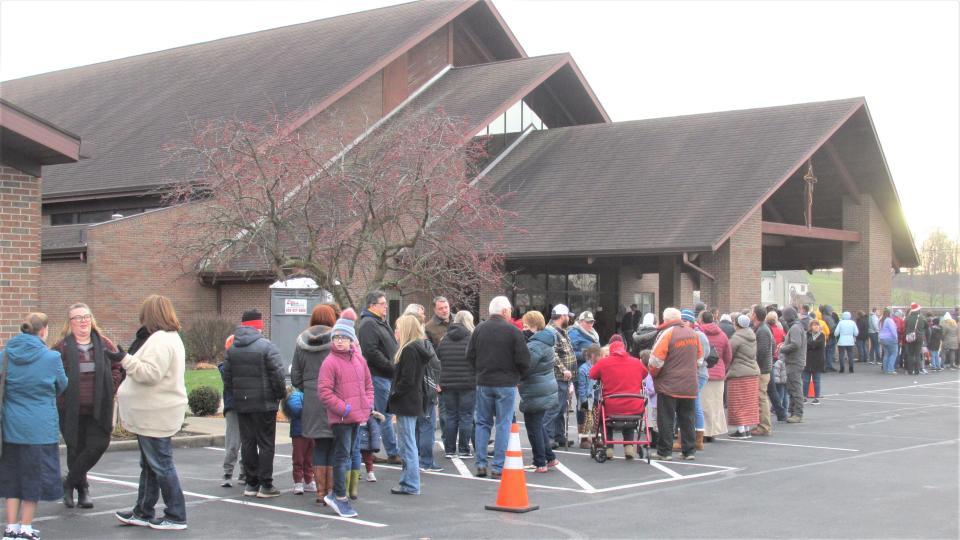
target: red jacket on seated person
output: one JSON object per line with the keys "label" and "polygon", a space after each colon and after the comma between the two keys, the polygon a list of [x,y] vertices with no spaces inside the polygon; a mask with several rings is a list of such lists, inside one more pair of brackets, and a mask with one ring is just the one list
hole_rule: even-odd
{"label": "red jacket on seated person", "polygon": [[[615,341],[610,344],[610,355],[599,360],[593,365],[588,374],[591,379],[598,380],[602,383],[603,394],[604,398],[611,394],[644,394],[643,384],[648,373],[647,369],[639,359],[629,355],[626,351],[622,341]],[[633,415],[642,414],[644,410],[644,401],[640,398],[613,398],[604,402],[607,416],[616,415]]]}

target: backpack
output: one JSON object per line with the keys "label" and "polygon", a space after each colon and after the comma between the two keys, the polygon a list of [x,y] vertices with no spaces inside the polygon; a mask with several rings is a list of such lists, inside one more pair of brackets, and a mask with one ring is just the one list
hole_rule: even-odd
{"label": "backpack", "polygon": [[720,356],[718,352],[717,347],[710,347],[710,353],[704,358],[707,368],[713,368],[720,360]]}

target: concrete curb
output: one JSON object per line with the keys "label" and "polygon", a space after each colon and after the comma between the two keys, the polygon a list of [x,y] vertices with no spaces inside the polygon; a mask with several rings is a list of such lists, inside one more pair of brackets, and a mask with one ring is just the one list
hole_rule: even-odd
{"label": "concrete curb", "polygon": [[[202,434],[200,435],[176,436],[172,438],[172,444],[173,448],[194,448],[210,446],[224,446],[224,435],[216,435]],[[111,441],[106,451],[108,452],[127,451],[134,451],[139,449],[137,440],[121,440]],[[61,455],[66,455],[66,445],[62,444],[58,447]]]}

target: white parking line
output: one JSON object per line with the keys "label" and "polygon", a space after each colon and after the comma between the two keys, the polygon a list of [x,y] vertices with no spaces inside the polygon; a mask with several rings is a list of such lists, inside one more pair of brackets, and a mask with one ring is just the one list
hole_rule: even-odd
{"label": "white parking line", "polygon": [[90,498],[93,500],[100,500],[110,498],[125,496],[137,495],[139,491],[131,491],[129,492],[115,493],[113,494],[96,496]]}
{"label": "white parking line", "polygon": [[818,449],[841,451],[850,452],[861,452],[857,449],[842,448],[806,445],[769,442],[749,440],[744,440],[724,438],[715,438],[714,441],[743,443],[769,445]]}
{"label": "white parking line", "polygon": [[[239,500],[194,492],[184,491],[184,495],[215,501],[267,509],[281,512],[332,520],[378,528],[388,526],[386,524],[352,518],[346,518],[338,516],[318,513],[295,509],[259,503],[243,500]],[[138,483],[124,481],[101,477],[94,475],[88,475],[88,479],[101,482],[132,487],[139,487]]]}
{"label": "white parking line", "polygon": [[845,395],[867,394],[874,393],[879,393],[905,389],[911,389],[951,384],[956,384],[960,383],[960,380],[954,380],[948,381],[934,383],[916,384],[906,386],[883,389],[849,392],[823,395],[823,397],[829,397]]}
{"label": "white parking line", "polygon": [[573,481],[582,488],[588,492],[596,492],[595,488],[585,480],[577,474],[561,463],[558,463],[555,468]]}
{"label": "white parking line", "polygon": [[[870,400],[855,399],[835,398],[830,398],[830,401],[847,402],[872,403],[875,403],[891,405],[906,405],[925,406],[932,405],[929,403],[918,403],[902,402],[892,401]],[[953,406],[952,402],[951,404],[943,404],[943,406]]]}
{"label": "white parking line", "polygon": [[673,482],[715,475],[733,471],[742,470],[735,468],[733,469],[727,469],[682,476],[678,478],[674,477],[660,479],[605,488],[596,490],[596,493],[603,493],[639,487]]}
{"label": "white parking line", "polygon": [[683,478],[683,475],[667,467],[658,461],[654,460],[650,462],[651,467],[652,466],[667,474],[673,478]]}
{"label": "white parking line", "polygon": [[469,469],[460,457],[452,457],[451,461],[461,476],[468,478],[472,478],[473,476]]}

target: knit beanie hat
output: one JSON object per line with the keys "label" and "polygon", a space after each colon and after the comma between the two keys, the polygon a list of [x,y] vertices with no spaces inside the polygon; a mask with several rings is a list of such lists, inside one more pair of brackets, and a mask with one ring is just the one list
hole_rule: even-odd
{"label": "knit beanie hat", "polygon": [[693,323],[697,320],[693,311],[689,309],[681,309],[681,319],[688,322]]}
{"label": "knit beanie hat", "polygon": [[737,319],[737,323],[740,328],[749,328],[750,324],[750,320],[749,316],[741,314]]}
{"label": "knit beanie hat", "polygon": [[332,337],[340,335],[344,335],[350,338],[354,342],[358,341],[355,330],[356,313],[351,307],[341,312],[340,318],[336,322],[333,328]]}

